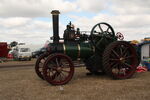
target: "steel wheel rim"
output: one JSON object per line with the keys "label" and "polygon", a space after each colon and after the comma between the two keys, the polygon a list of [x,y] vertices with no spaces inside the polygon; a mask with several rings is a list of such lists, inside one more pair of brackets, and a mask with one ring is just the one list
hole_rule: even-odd
{"label": "steel wheel rim", "polygon": [[[62,85],[68,83],[71,79],[74,73],[74,68],[73,64],[71,60],[68,56],[61,54],[54,54],[53,56],[49,56],[46,61],[43,68],[44,77],[50,84],[55,85]],[[70,66],[64,67],[62,63],[62,58],[63,60],[65,59],[69,65]],[[58,64],[60,65],[57,65]],[[66,73],[68,74],[65,74]]]}
{"label": "steel wheel rim", "polygon": [[[118,41],[111,43],[106,49],[104,52],[103,57],[103,64],[105,72],[109,75],[116,79],[124,79],[129,78],[135,73],[137,65],[137,55],[135,50],[133,46],[127,42],[123,41]],[[121,56],[121,51],[120,48],[122,48],[122,53],[123,53],[122,57]],[[125,48],[127,49],[123,49],[123,47]],[[123,52],[127,52],[125,53],[124,54]]]}
{"label": "steel wheel rim", "polygon": [[37,60],[35,66],[35,71],[38,76],[42,79],[44,80],[43,73],[43,69],[42,71],[44,63],[45,62],[48,55],[49,54],[42,54]]}
{"label": "steel wheel rim", "polygon": [[[112,52],[110,52],[115,54],[115,52],[121,57],[119,57],[116,61],[115,59],[114,62],[120,66],[122,66],[122,68],[117,68],[122,71],[120,72],[119,70],[119,74],[118,72],[117,74],[113,72],[113,68],[112,71],[113,76],[115,76],[119,78],[122,78],[130,76],[133,72],[134,74],[135,68],[135,64],[136,64],[134,60],[134,59],[136,56],[135,54],[134,56],[134,51],[133,50],[129,45],[125,44],[119,44],[121,45],[117,45],[121,47],[119,49],[119,47],[116,49],[120,50],[120,52],[121,54],[121,49],[123,48],[120,46],[128,46],[130,48],[128,48],[123,51],[122,52],[122,53],[124,53],[120,56],[120,54],[115,51],[116,50],[112,50]],[[132,55],[131,56],[127,55],[131,53]],[[111,62],[113,59],[110,58]],[[116,66],[115,64],[113,67]],[[131,51],[128,51],[129,50]]]}

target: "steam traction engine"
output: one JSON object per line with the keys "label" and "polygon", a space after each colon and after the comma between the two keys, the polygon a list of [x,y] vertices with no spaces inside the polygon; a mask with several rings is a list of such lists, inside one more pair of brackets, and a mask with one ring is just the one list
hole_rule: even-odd
{"label": "steam traction engine", "polygon": [[[120,33],[115,34],[114,30],[113,29],[109,24],[105,23],[99,23],[95,25],[92,29],[90,33],[90,35],[84,34],[83,35],[79,28],[78,27],[75,31],[73,24],[72,26],[71,22],[67,25],[66,29],[64,32],[63,38],[59,38],[59,11],[54,9],[51,13],[53,18],[53,43],[50,43],[47,49],[47,52],[43,54],[37,59],[35,67],[36,72],[38,76],[42,79],[44,79],[49,83],[53,85],[62,85],[67,83],[72,79],[74,72],[74,68],[77,66],[81,66],[82,62],[83,62],[89,72],[93,74],[100,73],[98,72],[104,73],[116,79],[123,79],[130,78],[135,72],[138,63],[136,51],[132,45],[125,41],[118,41],[118,39],[123,39],[123,35]],[[61,43],[60,40],[64,40]]]}

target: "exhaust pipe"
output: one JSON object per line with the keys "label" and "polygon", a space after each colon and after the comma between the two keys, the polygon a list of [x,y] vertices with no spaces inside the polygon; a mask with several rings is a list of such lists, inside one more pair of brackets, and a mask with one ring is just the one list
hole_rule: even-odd
{"label": "exhaust pipe", "polygon": [[52,10],[51,15],[52,13],[53,25],[53,43],[59,43],[59,38],[60,40],[59,33],[59,14],[60,14],[59,10]]}

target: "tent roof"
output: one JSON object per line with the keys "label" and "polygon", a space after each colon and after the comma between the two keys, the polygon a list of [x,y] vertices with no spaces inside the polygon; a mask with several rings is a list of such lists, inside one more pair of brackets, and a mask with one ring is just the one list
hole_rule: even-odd
{"label": "tent roof", "polygon": [[141,47],[142,46],[146,44],[150,44],[150,41],[145,41],[137,45]]}

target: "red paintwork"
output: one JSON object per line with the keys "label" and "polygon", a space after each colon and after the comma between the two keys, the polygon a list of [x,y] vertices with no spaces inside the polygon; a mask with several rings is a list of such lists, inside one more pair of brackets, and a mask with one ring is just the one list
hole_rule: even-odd
{"label": "red paintwork", "polygon": [[148,71],[148,68],[143,66],[138,66],[136,70],[136,72],[144,72]]}
{"label": "red paintwork", "polygon": [[0,42],[0,57],[7,57],[8,53],[7,44],[6,42]]}
{"label": "red paintwork", "polygon": [[13,59],[13,55],[12,54],[8,54],[8,57],[6,58]]}

